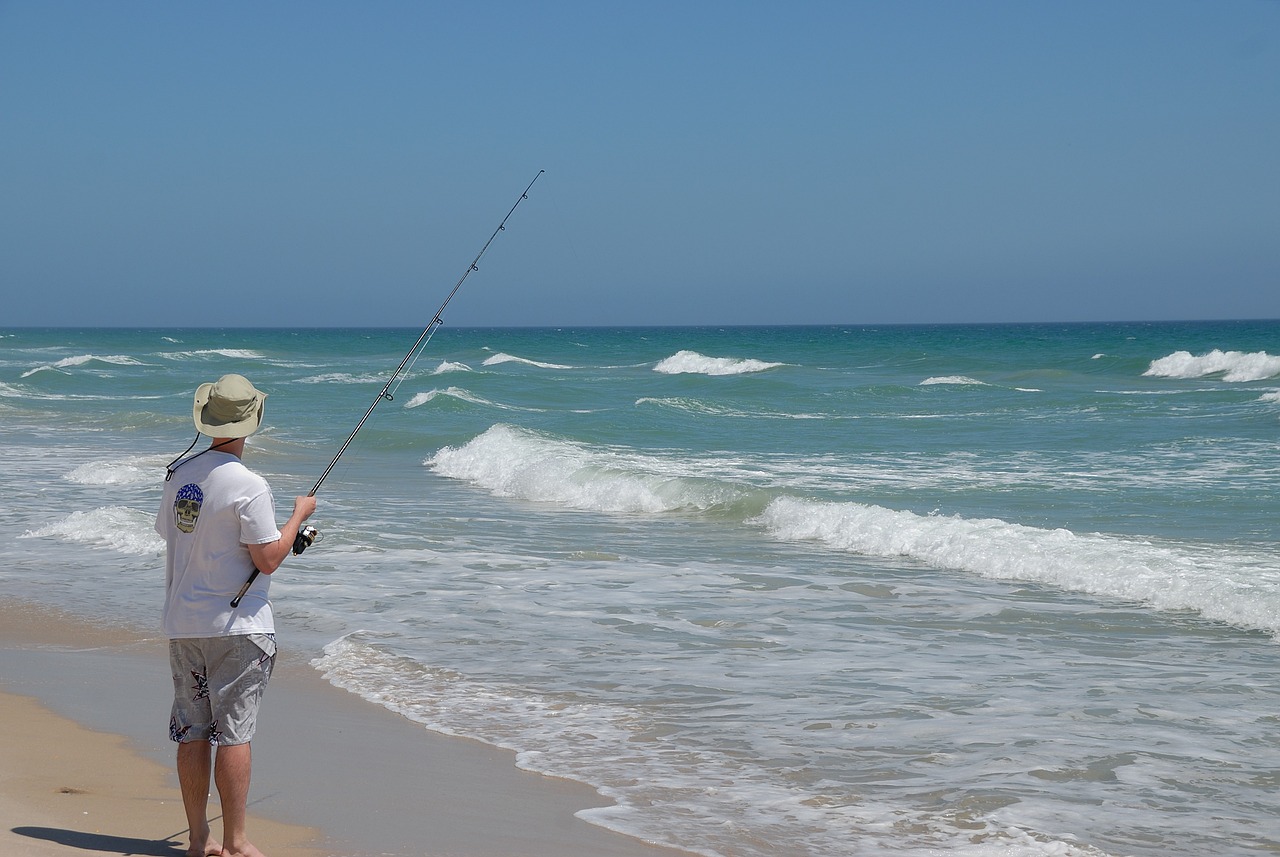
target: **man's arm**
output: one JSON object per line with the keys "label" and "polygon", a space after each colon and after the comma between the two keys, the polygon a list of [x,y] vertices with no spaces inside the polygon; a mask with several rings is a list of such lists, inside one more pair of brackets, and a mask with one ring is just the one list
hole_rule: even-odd
{"label": "man's arm", "polygon": [[247,545],[255,566],[260,572],[268,575],[274,572],[291,552],[295,539],[302,524],[314,513],[316,506],[315,496],[296,496],[293,513],[285,524],[280,528],[281,534],[280,538],[274,542]]}

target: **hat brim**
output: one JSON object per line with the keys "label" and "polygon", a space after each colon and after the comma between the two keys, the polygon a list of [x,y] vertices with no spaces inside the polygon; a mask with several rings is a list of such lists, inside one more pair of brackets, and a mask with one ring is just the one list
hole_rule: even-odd
{"label": "hat brim", "polygon": [[257,431],[261,424],[265,408],[265,394],[259,394],[256,408],[250,416],[234,422],[219,422],[208,411],[207,406],[214,383],[203,383],[196,390],[193,407],[193,419],[198,432],[208,436],[218,438],[235,438],[246,437]]}

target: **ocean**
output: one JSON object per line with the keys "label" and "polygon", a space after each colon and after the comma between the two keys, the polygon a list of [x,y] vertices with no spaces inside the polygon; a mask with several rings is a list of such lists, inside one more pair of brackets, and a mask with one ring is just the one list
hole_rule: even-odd
{"label": "ocean", "polygon": [[[271,584],[283,646],[303,651],[328,681],[433,729],[516,750],[521,767],[590,784],[617,804],[581,813],[589,822],[705,855],[1205,856],[1280,854],[1280,322],[1243,322],[715,328],[441,329],[366,423],[318,492],[320,541],[282,567]],[[192,442],[192,391],[227,372],[243,373],[268,393],[265,429],[250,439],[245,461],[272,482],[281,518],[314,483],[414,342],[418,329],[10,329],[0,329],[0,582],[6,594],[103,621],[157,632],[163,585],[162,544],[152,530],[166,464]]]}

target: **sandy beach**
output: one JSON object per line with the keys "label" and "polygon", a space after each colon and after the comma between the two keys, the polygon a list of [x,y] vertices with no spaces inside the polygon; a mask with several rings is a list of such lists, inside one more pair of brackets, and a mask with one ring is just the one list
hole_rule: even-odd
{"label": "sandy beach", "polygon": [[[325,683],[298,654],[284,654],[277,665],[255,741],[250,836],[269,857],[354,857],[390,855],[444,857],[567,857],[657,857],[682,853],[612,833],[574,818],[574,811],[607,803],[589,787],[518,771],[512,754],[479,743],[441,736]],[[43,857],[47,855],[181,855],[187,833],[166,733],[169,686],[163,640],[91,623],[27,604],[0,601],[0,816],[0,857]]]}

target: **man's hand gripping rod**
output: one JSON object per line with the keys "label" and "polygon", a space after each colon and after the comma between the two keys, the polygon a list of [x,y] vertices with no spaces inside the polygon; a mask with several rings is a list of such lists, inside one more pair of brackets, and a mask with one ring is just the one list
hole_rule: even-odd
{"label": "man's hand gripping rod", "polygon": [[[428,342],[436,327],[443,323],[442,314],[471,272],[478,270],[478,263],[498,233],[504,231],[506,222],[523,200],[527,199],[527,194],[544,170],[540,170],[516,201],[472,262],[457,282],[411,349],[407,353],[396,369],[310,491],[308,495],[313,497],[379,403],[393,398],[390,389],[416,352]],[[319,532],[314,526],[306,525],[300,528],[292,549],[293,555],[299,555],[319,537]],[[260,572],[256,567],[230,603],[231,608],[236,608]]]}

